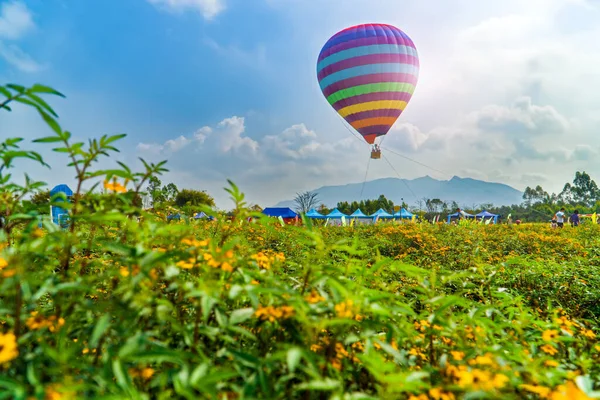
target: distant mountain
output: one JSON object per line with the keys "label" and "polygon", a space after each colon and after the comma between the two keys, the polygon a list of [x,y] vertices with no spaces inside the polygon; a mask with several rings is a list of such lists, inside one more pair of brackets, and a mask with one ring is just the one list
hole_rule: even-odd
{"label": "distant mountain", "polygon": [[[366,182],[361,199],[362,183],[357,183],[338,186],[326,186],[314,190],[318,195],[321,204],[331,207],[336,206],[339,201],[357,201],[369,199],[375,199],[382,195],[400,205],[402,197],[410,206],[416,206],[422,198],[433,199],[437,198],[449,202],[456,201],[462,208],[470,208],[474,205],[478,205],[486,203],[491,203],[496,206],[519,204],[523,201],[522,197],[523,193],[505,184],[489,182],[468,178],[460,178],[455,176],[447,181],[439,180],[427,176],[411,180],[392,178],[386,178]],[[276,207],[289,207],[294,208],[295,204],[293,200],[279,202]]]}

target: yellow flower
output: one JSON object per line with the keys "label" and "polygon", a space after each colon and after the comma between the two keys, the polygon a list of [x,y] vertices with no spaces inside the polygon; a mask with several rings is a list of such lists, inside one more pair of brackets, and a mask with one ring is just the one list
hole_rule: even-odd
{"label": "yellow flower", "polygon": [[127,191],[126,187],[117,182],[115,178],[113,181],[114,182],[110,182],[105,180],[104,183],[104,188],[110,191],[119,192],[119,193],[123,193],[127,192]]}
{"label": "yellow flower", "polygon": [[189,259],[188,261],[182,260],[176,263],[176,267],[177,266],[184,269],[192,269],[194,266],[195,260],[193,259]]}
{"label": "yellow flower", "polygon": [[547,397],[550,393],[552,391],[548,388],[543,386],[537,385],[523,384],[518,387],[529,392],[537,394],[541,397],[543,398]]}
{"label": "yellow flower", "polygon": [[560,385],[550,394],[549,399],[554,400],[591,400],[592,398],[588,396],[577,387],[573,382],[569,381],[564,385]]}
{"label": "yellow flower", "polygon": [[543,332],[542,339],[545,341],[550,342],[555,340],[559,336],[559,332],[556,330],[547,330]]}
{"label": "yellow flower", "polygon": [[293,316],[294,312],[293,308],[289,306],[284,306],[278,307],[268,306],[266,307],[260,306],[258,310],[255,311],[255,316],[263,320],[269,320],[271,323],[279,319],[287,319]]}
{"label": "yellow flower", "polygon": [[341,318],[353,318],[355,314],[355,308],[353,305],[353,301],[350,299],[347,300],[334,306],[337,316]]}
{"label": "yellow flower", "polygon": [[492,358],[491,354],[487,353],[489,354],[487,354],[483,356],[478,356],[474,359],[469,361],[470,366],[471,365],[492,365],[494,364],[494,360]]}
{"label": "yellow flower", "polygon": [[0,257],[0,269],[2,269],[8,266],[8,263],[4,258]]}
{"label": "yellow flower", "polygon": [[540,347],[541,350],[550,355],[554,355],[558,353],[558,350],[554,347],[550,345],[547,344]]}
{"label": "yellow flower", "polygon": [[454,359],[455,360],[459,361],[463,360],[464,356],[465,356],[464,352],[458,351],[450,351],[451,354]]}
{"label": "yellow flower", "polygon": [[16,340],[16,336],[11,332],[4,334],[0,334],[0,364],[6,363],[16,358],[19,354]]}
{"label": "yellow flower", "polygon": [[594,339],[596,337],[595,333],[591,330],[587,329],[583,329],[581,332],[583,336],[584,336],[590,339]]}
{"label": "yellow flower", "polygon": [[316,304],[317,303],[325,300],[325,298],[320,295],[316,290],[312,290],[310,294],[311,295],[309,295],[305,297],[306,301],[312,304]]}
{"label": "yellow flower", "polygon": [[433,400],[454,400],[455,398],[454,394],[450,392],[443,392],[442,389],[438,388],[433,388],[429,390],[429,397]]}
{"label": "yellow flower", "polygon": [[560,364],[557,361],[553,360],[546,360],[544,363],[545,366],[552,367],[556,367]]}

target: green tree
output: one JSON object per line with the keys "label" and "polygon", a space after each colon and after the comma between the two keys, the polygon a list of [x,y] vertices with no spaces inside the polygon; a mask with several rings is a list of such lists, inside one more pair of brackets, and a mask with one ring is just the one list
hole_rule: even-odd
{"label": "green tree", "polygon": [[206,191],[201,191],[189,189],[183,189],[177,193],[175,197],[174,202],[177,206],[182,208],[186,207],[188,212],[195,212],[199,211],[202,206],[207,206],[214,207],[215,203],[213,197],[209,195]]}
{"label": "green tree", "polygon": [[164,197],[164,201],[170,202],[174,202],[178,193],[179,193],[179,190],[175,184],[171,183],[170,183],[162,188],[162,193]]}
{"label": "green tree", "polygon": [[600,191],[596,183],[585,171],[581,172],[577,171],[575,175],[571,189],[574,199],[577,203],[582,204],[586,206],[591,206],[595,203],[599,196]]}
{"label": "green tree", "polygon": [[164,197],[163,193],[161,189],[162,182],[158,177],[152,176],[149,180],[148,189],[148,193],[150,197],[153,208],[160,202],[164,201]]}

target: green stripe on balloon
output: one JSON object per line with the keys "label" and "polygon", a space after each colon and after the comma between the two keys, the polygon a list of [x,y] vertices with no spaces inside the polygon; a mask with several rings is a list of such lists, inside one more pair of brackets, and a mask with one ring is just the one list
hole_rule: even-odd
{"label": "green stripe on balloon", "polygon": [[413,94],[415,89],[415,86],[409,83],[387,82],[381,82],[383,83],[378,83],[355,86],[350,88],[340,90],[334,93],[327,98],[328,102],[332,105],[341,100],[356,96],[370,93],[389,92],[401,92]]}

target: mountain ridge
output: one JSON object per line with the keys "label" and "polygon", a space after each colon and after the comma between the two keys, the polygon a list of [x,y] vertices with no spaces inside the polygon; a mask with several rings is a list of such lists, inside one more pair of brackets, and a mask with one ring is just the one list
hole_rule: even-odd
{"label": "mountain ridge", "polygon": [[[351,183],[340,185],[323,186],[311,192],[318,192],[319,204],[324,204],[330,208],[336,206],[338,202],[348,201],[349,202],[370,199],[376,199],[382,195],[400,205],[402,200],[411,206],[416,206],[424,199],[438,199],[450,203],[454,201],[464,208],[470,208],[474,205],[491,203],[495,206],[521,204],[523,192],[503,183],[485,181],[467,177],[463,178],[455,176],[448,180],[438,180],[426,175],[412,180],[389,177],[365,182],[363,191],[363,183]],[[294,208],[294,200],[283,200],[276,204],[275,207],[289,207]]]}

